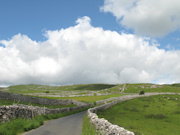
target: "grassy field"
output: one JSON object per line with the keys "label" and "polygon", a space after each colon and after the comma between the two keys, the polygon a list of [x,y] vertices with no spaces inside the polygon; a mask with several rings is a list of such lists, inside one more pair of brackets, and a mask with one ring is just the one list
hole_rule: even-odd
{"label": "grassy field", "polygon": [[[171,92],[180,93],[180,84],[165,85],[149,84],[143,83],[145,84],[126,84],[126,86],[124,92],[125,93],[139,93],[140,91],[151,92]],[[104,91],[101,92],[103,92],[114,93],[112,92],[116,93],[120,91],[122,89],[123,85],[124,84],[119,84],[121,85],[115,85],[117,86],[108,89]]]}
{"label": "grassy field", "polygon": [[137,98],[132,100],[121,102],[114,106],[106,110],[99,111],[98,114],[99,117],[102,117],[108,120],[112,123],[124,127],[124,128],[134,132],[137,135],[179,135],[180,131],[179,124],[180,126],[180,95],[158,95],[160,96],[156,96]]}
{"label": "grassy field", "polygon": [[124,96],[124,94],[119,93],[115,93],[113,94],[98,96],[86,96],[72,97],[60,97],[62,98],[56,97],[45,97],[43,98],[56,99],[72,99],[77,100],[83,102],[89,103],[93,103],[100,100],[103,100],[114,97]]}
{"label": "grassy field", "polygon": [[[84,99],[82,99],[81,95],[85,94],[89,94],[93,92],[99,93],[102,94],[109,94],[120,93],[122,89],[124,84],[115,85],[105,84],[82,84],[76,85],[58,86],[54,86],[40,85],[30,84],[28,85],[21,85],[11,86],[5,89],[1,88],[0,91],[4,91],[14,93],[24,94],[26,95],[30,94],[36,96],[41,96],[46,97],[44,96],[51,97],[55,96],[54,97],[62,95],[66,97],[67,97],[70,95],[79,95],[81,101],[84,101]],[[180,84],[165,85],[149,84],[143,83],[145,84],[126,84],[126,86],[124,92],[125,93],[139,93],[140,91],[149,92],[171,92],[180,93]],[[74,99],[79,99],[77,98],[71,98]],[[92,98],[91,96],[90,101]]]}
{"label": "grassy field", "polygon": [[128,93],[137,93],[142,90],[146,92],[173,92],[180,93],[180,89],[179,85],[162,85],[146,84],[128,84],[127,83],[125,92]]}
{"label": "grassy field", "polygon": [[70,107],[74,107],[77,106],[73,104],[67,105],[44,105],[32,103],[30,104],[26,102],[23,102],[19,101],[21,102],[17,102],[10,100],[0,100],[0,106],[5,105],[21,104],[25,105],[29,105],[42,107],[46,107],[52,109],[59,108]]}
{"label": "grassy field", "polygon": [[[115,86],[117,85],[101,84],[86,84],[72,85],[60,86],[56,86],[40,85],[30,84],[28,85],[19,85],[11,86],[7,88],[6,89],[7,92],[23,94],[36,93],[61,93],[61,91],[75,91],[79,90],[84,91],[82,90],[96,91],[105,89],[110,88]],[[0,90],[4,90],[2,89],[0,89]]]}
{"label": "grassy field", "polygon": [[[171,134],[175,135],[179,135],[180,131],[178,128],[180,116],[180,96],[176,95],[166,96],[156,96],[145,98],[139,98],[128,101],[123,102],[116,105],[107,110],[100,111],[98,115],[107,119],[111,122],[119,125],[127,129],[136,133],[136,135],[167,135]],[[58,86],[51,86],[30,84],[28,85],[21,85],[11,86],[7,88],[0,88],[0,91],[4,91],[13,93],[26,94],[43,93],[47,93],[51,95],[55,94],[62,94],[62,92],[73,92],[78,92],[73,95],[80,95],[77,97],[45,97],[43,98],[58,99],[72,99],[88,103],[93,103],[97,101],[120,96],[126,95],[126,93],[139,93],[140,91],[149,92],[171,92],[180,93],[180,84],[165,85],[145,84],[126,84],[124,94],[120,93],[122,89],[124,84],[115,85],[103,84],[82,84],[78,85]],[[94,135],[95,131],[94,127],[89,123],[86,115],[84,118],[83,126],[89,128],[84,128],[83,135]],[[16,125],[20,126],[22,125],[15,124],[19,120],[12,122],[12,128],[10,123],[0,125],[0,135],[4,132],[11,132],[7,129],[14,128],[13,132],[17,128]],[[21,129],[17,129],[18,132],[26,131],[30,128],[34,128],[42,124],[41,120],[38,122],[30,121]],[[94,92],[100,93],[105,94],[109,93],[109,95],[104,95],[98,96],[94,93],[94,96],[80,96],[83,94],[87,94],[90,92]],[[0,105],[12,105],[15,101],[0,100]],[[45,105],[45,107],[50,108],[71,107],[75,105],[61,106],[49,106]],[[22,104],[29,105],[29,103],[20,102],[17,104]],[[39,106],[44,107],[44,105],[32,104],[34,106]],[[55,114],[50,116],[54,118],[58,118]],[[48,118],[42,118],[45,120],[50,119]],[[23,123],[22,118],[19,122]],[[39,118],[37,116],[37,119],[42,119],[41,117]],[[50,117],[48,116],[42,116],[45,117]]]}

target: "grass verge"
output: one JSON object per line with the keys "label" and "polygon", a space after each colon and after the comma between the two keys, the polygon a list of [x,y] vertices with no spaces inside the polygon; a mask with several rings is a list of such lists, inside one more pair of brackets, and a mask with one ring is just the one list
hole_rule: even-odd
{"label": "grass verge", "polygon": [[90,123],[90,119],[88,118],[87,114],[85,114],[83,120],[82,131],[82,135],[96,135],[97,134],[96,131],[95,126]]}
{"label": "grass verge", "polygon": [[154,96],[137,98],[132,100],[121,102],[114,106],[106,110],[98,111],[98,116],[106,119],[111,122],[111,123],[116,124],[129,130],[134,132],[137,135],[179,135],[180,131],[179,124],[180,126],[180,120],[179,122],[180,116],[180,95],[157,95],[159,96]]}
{"label": "grass verge", "polygon": [[80,112],[88,109],[89,108],[85,108],[75,111],[63,113],[57,114],[41,115],[37,116],[33,119],[28,119],[20,118],[14,119],[10,122],[8,122],[0,124],[0,135],[15,135],[28,131],[32,129],[34,129],[42,125],[43,125],[44,121],[47,121],[48,120],[60,118],[66,116]]}

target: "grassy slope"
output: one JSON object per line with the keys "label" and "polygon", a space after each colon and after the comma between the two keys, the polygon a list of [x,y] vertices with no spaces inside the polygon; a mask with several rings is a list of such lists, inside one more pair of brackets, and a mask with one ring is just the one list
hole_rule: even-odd
{"label": "grassy slope", "polygon": [[56,99],[72,99],[84,102],[89,103],[93,103],[100,100],[104,100],[109,98],[122,96],[125,94],[115,93],[113,94],[98,96],[86,96],[72,97],[60,97],[62,98],[56,97],[45,97],[43,98]]}
{"label": "grassy slope", "polygon": [[[27,85],[17,85],[8,87],[6,91],[8,92],[25,94],[34,93],[46,93],[47,91],[51,93],[59,93],[62,91],[66,91],[87,90],[94,91],[101,90],[103,91],[99,93],[116,93],[120,91],[120,90],[123,86],[123,84],[118,85],[100,84],[82,84],[76,85],[58,86],[54,86],[40,85],[31,84]],[[139,93],[139,91],[143,90],[146,92],[180,92],[180,84],[164,85],[146,84],[127,84],[124,92],[127,93]],[[3,88],[0,89],[1,90],[3,90]],[[107,90],[102,90],[105,89]]]}
{"label": "grassy slope", "polygon": [[[21,94],[38,93],[44,93],[48,91],[50,93],[56,92],[57,93],[62,91],[66,91],[87,90],[95,91],[100,90],[113,88],[113,87],[117,85],[103,84],[83,84],[77,85],[59,86],[52,86],[40,85],[31,84],[27,85],[20,85],[12,86],[8,87],[8,91],[7,89],[6,92],[17,93]],[[84,102],[91,103],[96,102],[94,101],[102,100],[113,97],[122,96],[122,94],[116,93],[118,94],[113,94],[101,96],[88,96],[70,97],[61,97],[63,98],[55,97],[45,97],[43,98],[58,99],[72,99]]]}
{"label": "grassy slope", "polygon": [[[172,95],[164,96],[164,98],[161,94],[160,96],[144,97],[122,102],[106,110],[101,111],[97,112],[100,117],[103,117],[113,123],[123,127],[131,131],[135,132],[136,135],[143,135],[141,134],[148,135],[179,135],[180,131],[179,124],[180,126],[180,96],[178,95]],[[178,100],[175,99],[178,98]]]}
{"label": "grassy slope", "polygon": [[172,85],[162,85],[146,84],[127,84],[126,87],[128,89],[124,91],[127,93],[138,93],[139,91],[144,90],[146,92],[175,92],[180,93],[180,87],[175,87]]}
{"label": "grassy slope", "polygon": [[[50,93],[61,93],[59,92],[64,91],[89,90],[93,91],[98,90],[100,90],[99,93],[108,93],[111,95],[101,96],[80,96],[79,94],[79,97],[65,97],[61,98],[57,97],[45,97],[43,98],[60,99],[71,99],[78,100],[83,102],[92,103],[99,100],[102,100],[113,97],[122,96],[119,93],[123,86],[123,84],[118,85],[100,84],[83,84],[77,85],[59,86],[53,86],[39,85],[32,84],[28,85],[21,85],[11,86],[7,88],[10,90],[5,90],[8,92],[25,94],[34,93],[46,93],[47,91]],[[125,93],[139,93],[139,91],[152,92],[176,92],[180,93],[180,84],[167,85],[163,85],[145,84],[127,84],[125,88],[124,94]]]}
{"label": "grassy slope", "polygon": [[117,85],[101,84],[85,84],[75,85],[59,86],[54,86],[40,85],[30,84],[28,85],[17,85],[8,87],[8,88],[7,92],[18,93],[22,94],[37,93],[44,93],[48,91],[52,93],[58,93],[62,91],[68,91],[85,90],[91,90],[93,91],[100,90],[113,87]]}
{"label": "grassy slope", "polygon": [[[70,97],[61,98],[64,99],[73,99],[85,102],[89,102],[92,103],[96,101],[123,95],[118,93],[123,86],[123,84],[119,85],[98,84],[96,84],[78,85],[60,86],[55,86],[37,85],[31,84],[29,85],[22,85],[12,86],[8,87],[8,90],[5,90],[8,92],[25,94],[32,93],[44,93],[48,91],[51,93],[57,93],[63,91],[67,91],[86,90],[91,90],[95,91],[96,90],[102,90],[103,93],[115,93],[105,96],[96,96],[78,97],[68,98]],[[156,85],[152,84],[127,84],[126,87],[125,93],[139,93],[139,91],[143,90],[146,92],[179,92],[180,94],[180,84],[166,85],[158,85],[154,87]],[[139,123],[146,126],[142,127],[148,130],[149,129],[149,125],[155,125],[156,123],[156,118],[158,117],[162,117],[165,115],[151,114],[147,114],[147,117],[151,117],[152,117],[152,121],[151,118],[148,119],[153,122],[155,123],[146,124],[138,122]],[[132,118],[131,117],[133,116],[133,118],[137,118],[138,121],[143,116],[136,116],[136,114],[130,115],[131,116],[126,116],[123,111],[117,111],[117,116],[119,117],[121,116],[122,121],[126,120],[126,117]],[[141,132],[140,128],[136,126],[137,121],[131,123],[135,123],[134,126],[130,125],[127,125],[124,127],[134,130],[137,134]],[[136,106],[131,103],[130,105],[124,105],[132,107],[130,110],[127,114],[129,114],[134,111],[134,112],[138,113],[140,109],[138,108],[132,108]],[[147,101],[147,103],[143,101],[143,102],[147,104],[140,108],[150,109],[148,110],[153,113],[153,106],[149,105],[150,101]],[[171,124],[171,121],[167,119],[170,119],[170,117],[167,117],[166,120],[166,125],[169,121]],[[114,114],[114,111],[112,117],[112,112],[108,114],[110,115],[108,116],[113,118]],[[160,108],[164,107],[161,103],[157,106]],[[175,115],[179,114],[179,111],[175,110]],[[0,101],[0,104],[5,104],[4,101]],[[58,99],[60,98],[57,98],[50,97],[48,98]],[[128,108],[125,108],[124,111],[128,111]],[[165,120],[165,118],[161,119],[159,120]],[[157,131],[157,127],[155,130],[154,129],[152,130]],[[135,101],[135,103],[140,103],[136,101]],[[106,89],[105,91],[101,89]],[[0,90],[4,90],[2,89],[0,89]]]}
{"label": "grassy slope", "polygon": [[[143,91],[148,92],[171,92],[180,93],[180,84],[164,85],[147,84],[146,84],[126,84],[126,86],[124,92],[125,93],[138,93],[143,90]],[[118,92],[120,88],[124,87],[123,86],[122,84],[120,85],[118,85],[107,90],[109,92]]]}

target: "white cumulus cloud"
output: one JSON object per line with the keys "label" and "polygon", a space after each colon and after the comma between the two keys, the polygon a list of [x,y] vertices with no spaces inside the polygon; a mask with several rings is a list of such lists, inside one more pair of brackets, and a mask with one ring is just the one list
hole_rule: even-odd
{"label": "white cumulus cloud", "polygon": [[165,79],[168,83],[180,81],[179,73],[180,75],[180,51],[167,51],[157,48],[157,44],[149,39],[136,36],[132,34],[119,33],[114,31],[104,30],[99,27],[93,27],[90,22],[92,20],[86,16],[81,18],[76,21],[77,25],[64,29],[56,30],[52,31],[50,30],[45,33],[47,40],[42,42],[34,41],[25,35],[18,34],[7,40],[1,40],[0,43],[6,47],[0,47],[0,85],[25,84],[31,83],[46,84],[66,84],[89,83],[124,83],[153,82],[163,83]]}
{"label": "white cumulus cloud", "polygon": [[156,36],[162,36],[180,28],[180,1],[178,0],[104,0],[104,5],[99,9],[104,12],[109,12],[113,14],[116,17],[120,24],[121,24],[127,28],[133,29],[135,32],[141,35],[151,36],[155,37]]}

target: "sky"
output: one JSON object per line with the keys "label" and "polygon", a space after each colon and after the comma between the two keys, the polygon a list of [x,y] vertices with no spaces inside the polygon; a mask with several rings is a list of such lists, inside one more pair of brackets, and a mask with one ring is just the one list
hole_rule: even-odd
{"label": "sky", "polygon": [[59,85],[98,83],[118,84],[123,83],[150,83],[163,84],[180,83],[180,2],[179,0],[87,0],[12,0],[0,0],[0,86],[5,86],[23,84],[36,84]]}

